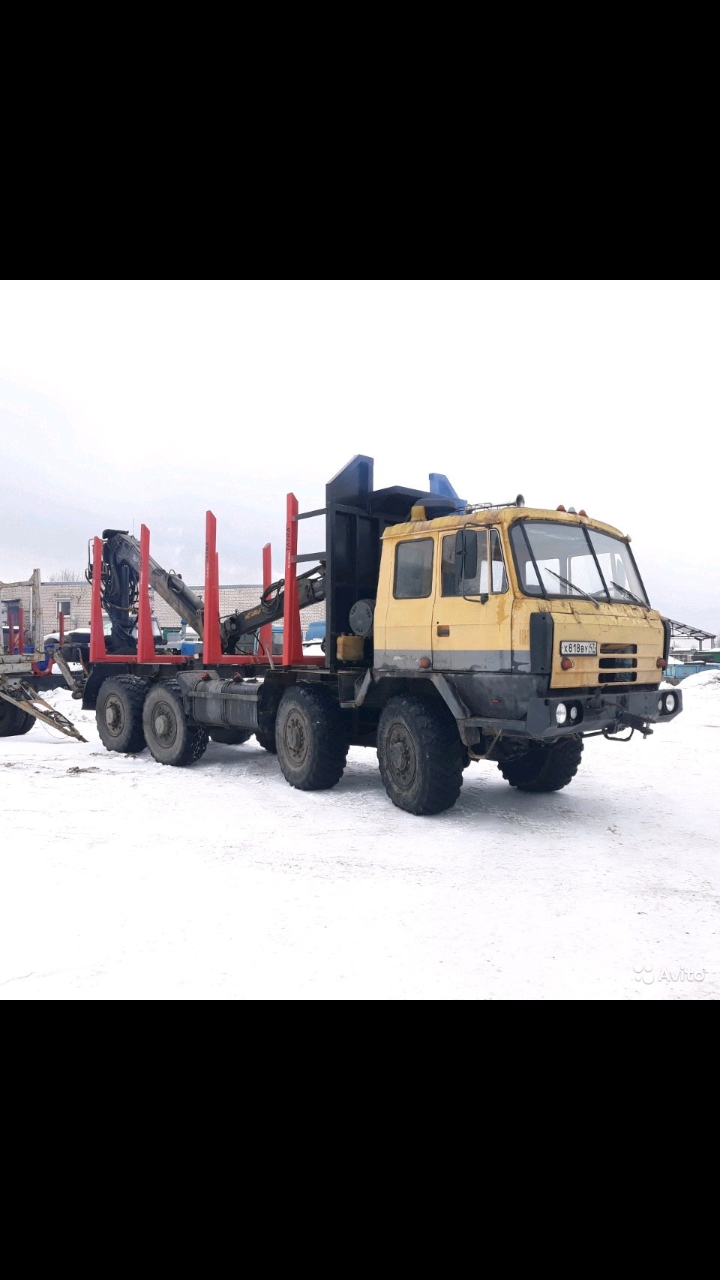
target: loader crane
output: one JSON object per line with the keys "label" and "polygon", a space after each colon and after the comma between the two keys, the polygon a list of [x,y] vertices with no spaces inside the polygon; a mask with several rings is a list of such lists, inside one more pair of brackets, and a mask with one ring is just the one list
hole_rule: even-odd
{"label": "loader crane", "polygon": [[[141,550],[140,541],[125,530],[106,529],[103,533],[102,578],[101,594],[104,607],[111,622],[110,652],[117,654],[136,654],[137,645],[132,633],[135,628],[139,587]],[[233,654],[240,639],[283,617],[284,605],[284,580],[280,579],[265,588],[258,605],[244,611],[236,611],[221,621],[222,653]],[[203,638],[204,634],[204,603],[176,572],[164,570],[153,557],[149,557],[149,576],[151,586],[169,606]],[[322,569],[318,566],[297,577],[298,604],[300,608],[324,600],[324,577]],[[92,584],[93,566],[89,557],[86,577]]]}

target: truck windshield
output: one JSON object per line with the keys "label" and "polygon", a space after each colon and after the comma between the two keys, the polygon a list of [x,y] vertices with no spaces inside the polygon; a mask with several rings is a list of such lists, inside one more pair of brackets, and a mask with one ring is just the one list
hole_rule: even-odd
{"label": "truck windshield", "polygon": [[521,588],[526,594],[580,598],[585,595],[601,602],[636,603],[649,608],[647,597],[628,544],[620,539],[585,526],[557,522],[525,520],[517,522],[511,529],[511,541]]}

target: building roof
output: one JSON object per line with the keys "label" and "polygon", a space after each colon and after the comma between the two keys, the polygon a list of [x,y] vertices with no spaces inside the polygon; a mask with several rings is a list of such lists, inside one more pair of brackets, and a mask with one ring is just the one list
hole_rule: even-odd
{"label": "building roof", "polygon": [[706,631],[691,624],[687,624],[668,618],[672,628],[672,636],[684,637],[699,640],[715,640],[715,633]]}

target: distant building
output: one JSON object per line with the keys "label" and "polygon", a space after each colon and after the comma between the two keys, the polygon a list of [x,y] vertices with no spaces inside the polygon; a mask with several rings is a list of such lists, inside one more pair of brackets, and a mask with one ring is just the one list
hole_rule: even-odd
{"label": "distant building", "polygon": [[[90,626],[91,586],[86,580],[72,582],[42,582],[41,587],[41,600],[45,635],[57,631],[60,624],[60,615],[64,614],[64,631]],[[249,608],[259,603],[263,588],[261,584],[234,584],[220,587],[220,616],[225,616],[237,610]],[[31,625],[30,587],[0,588],[0,607],[3,625],[7,619],[7,604],[19,603],[24,610],[27,628]],[[151,610],[156,617],[161,628],[176,625],[179,617],[161,597],[150,590]],[[311,621],[325,620],[325,603],[321,602],[301,611],[303,632]],[[204,595],[204,587],[192,586],[192,590],[202,599]]]}

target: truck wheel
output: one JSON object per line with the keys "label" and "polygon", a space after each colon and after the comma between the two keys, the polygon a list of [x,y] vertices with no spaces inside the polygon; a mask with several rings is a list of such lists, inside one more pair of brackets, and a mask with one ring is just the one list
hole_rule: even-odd
{"label": "truck wheel", "polygon": [[209,735],[212,740],[220,744],[231,745],[241,745],[247,742],[252,735],[252,731],[245,731],[243,730],[221,726],[209,729]]}
{"label": "truck wheel", "polygon": [[463,750],[456,726],[448,714],[417,697],[401,696],[390,699],[382,713],[378,728],[378,757],[381,775],[387,794],[396,806],[416,815],[429,815],[447,810],[457,801],[463,782]]}
{"label": "truck wheel", "polygon": [[191,764],[204,754],[208,741],[208,733],[204,727],[191,724],[184,709],[181,688],[177,681],[159,681],[146,696],[143,712],[143,725],[146,741],[152,755],[159,762],[166,765],[181,766]]}
{"label": "truck wheel", "polygon": [[96,721],[100,738],[107,750],[134,754],[143,751],[146,745],[143,730],[143,706],[147,692],[147,682],[133,674],[106,678],[100,687],[96,708]]}
{"label": "truck wheel", "polygon": [[31,729],[36,722],[36,718],[28,712],[19,711],[22,718],[20,726],[16,731],[16,735],[24,735]]}
{"label": "truck wheel", "polygon": [[526,755],[516,760],[499,763],[499,769],[510,785],[527,792],[550,792],[559,790],[570,783],[580,765],[583,748],[582,740],[578,737],[568,737],[557,742],[545,744],[532,742]]}
{"label": "truck wheel", "polygon": [[255,736],[259,745],[267,751],[273,754],[277,754],[277,747],[274,729],[272,733],[265,731],[258,731]]}
{"label": "truck wheel", "polygon": [[19,736],[27,733],[35,721],[35,717],[2,699],[0,703],[0,737]]}
{"label": "truck wheel", "polygon": [[284,776],[291,785],[302,790],[318,790],[329,789],[339,781],[345,768],[348,746],[347,735],[338,703],[329,691],[321,686],[300,683],[287,689],[280,702],[276,722],[276,744],[279,763]]}

